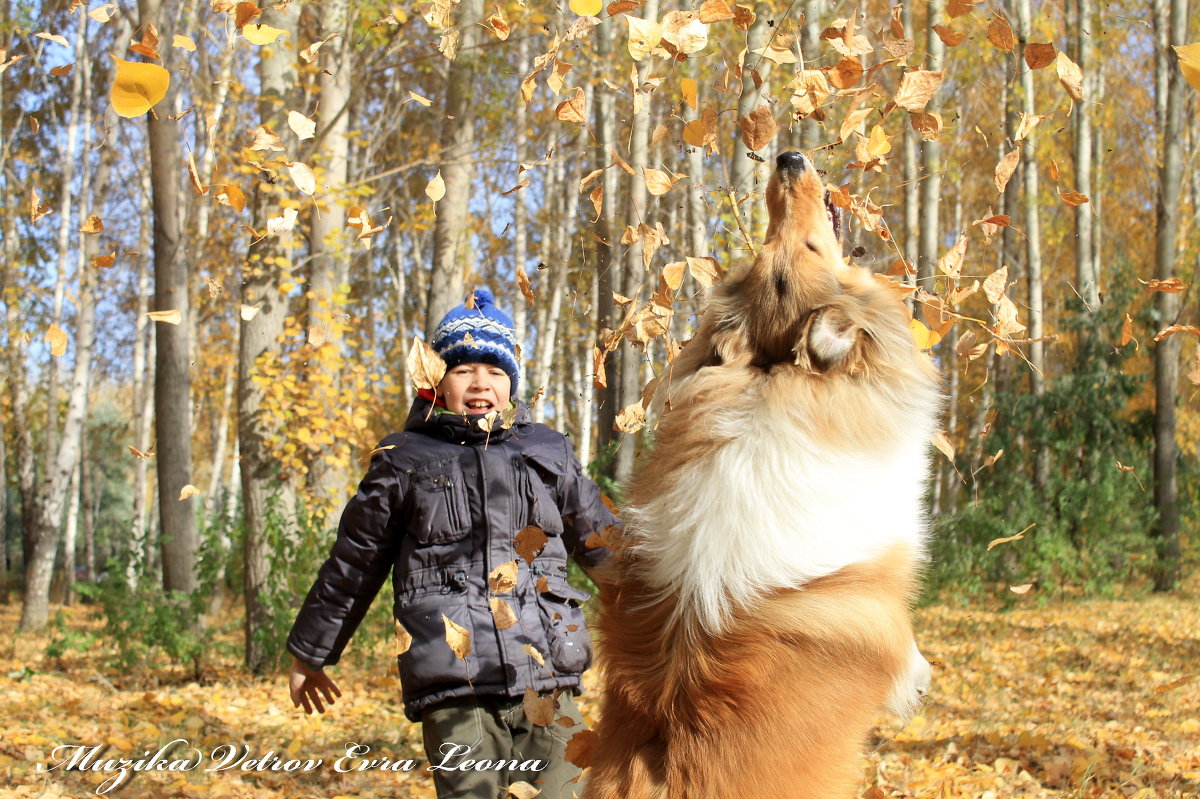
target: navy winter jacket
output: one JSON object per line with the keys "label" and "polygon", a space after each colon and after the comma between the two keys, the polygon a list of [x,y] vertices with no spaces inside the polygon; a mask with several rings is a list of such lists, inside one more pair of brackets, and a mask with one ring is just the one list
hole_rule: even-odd
{"label": "navy winter jacket", "polygon": [[[429,400],[416,399],[403,432],[386,437],[374,455],[368,471],[340,518],[337,538],[301,608],[288,639],[287,650],[313,669],[336,663],[389,572],[393,571],[394,615],[412,637],[410,649],[398,657],[406,715],[417,721],[422,711],[447,699],[478,695],[521,696],[529,687],[539,691],[577,687],[592,655],[580,603],[589,597],[566,583],[568,554],[590,571],[609,555],[600,542],[619,521],[603,504],[598,486],[584,475],[567,439],[547,426],[532,423],[527,407],[521,404],[515,425],[488,433],[456,414],[429,414]],[[517,535],[528,526],[540,527],[547,540],[530,564],[516,550]],[[443,615],[470,633],[470,653],[459,660],[447,642]],[[517,584],[507,591],[491,590],[488,577],[499,565],[516,560]],[[489,604],[492,599],[507,603],[517,622],[497,624]]]}

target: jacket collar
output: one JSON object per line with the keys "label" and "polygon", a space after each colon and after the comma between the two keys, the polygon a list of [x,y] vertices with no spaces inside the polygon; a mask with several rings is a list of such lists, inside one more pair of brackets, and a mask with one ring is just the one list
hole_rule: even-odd
{"label": "jacket collar", "polygon": [[464,416],[445,412],[444,406],[440,405],[435,409],[431,400],[419,395],[413,402],[404,428],[406,432],[420,433],[435,439],[473,446],[504,441],[514,435],[521,438],[528,433],[533,424],[529,407],[517,399],[517,415],[514,424],[508,428],[502,427],[497,419],[495,427],[490,433],[478,425],[481,415]]}

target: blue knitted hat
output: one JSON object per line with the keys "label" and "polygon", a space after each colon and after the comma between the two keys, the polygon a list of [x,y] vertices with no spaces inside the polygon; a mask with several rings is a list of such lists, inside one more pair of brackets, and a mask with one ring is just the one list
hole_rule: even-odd
{"label": "blue knitted hat", "polygon": [[493,295],[488,289],[474,289],[474,308],[455,307],[445,315],[434,331],[431,346],[442,358],[449,368],[465,363],[481,362],[497,365],[507,373],[511,382],[511,393],[514,397],[517,392],[519,371],[516,340],[511,318],[495,306]]}

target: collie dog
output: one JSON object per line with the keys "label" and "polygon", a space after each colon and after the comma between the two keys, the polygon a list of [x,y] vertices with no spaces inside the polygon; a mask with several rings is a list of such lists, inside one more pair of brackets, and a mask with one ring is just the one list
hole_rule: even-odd
{"label": "collie dog", "polygon": [[605,686],[586,796],[590,799],[839,799],[853,796],[861,779],[863,746],[881,710],[911,715],[928,684],[931,670],[914,643],[909,613],[924,556],[924,509],[929,450],[941,404],[941,381],[928,356],[915,349],[908,313],[897,294],[866,270],[844,264],[836,225],[840,221],[810,160],[800,153],[784,153],[767,187],[769,231],[754,263],[716,289],[693,340],[681,352],[657,393],[668,394],[654,449],[640,462],[626,488],[625,525],[600,585],[599,652]]}

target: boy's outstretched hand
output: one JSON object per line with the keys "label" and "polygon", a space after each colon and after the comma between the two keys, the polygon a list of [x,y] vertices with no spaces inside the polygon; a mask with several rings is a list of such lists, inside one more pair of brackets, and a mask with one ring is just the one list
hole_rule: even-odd
{"label": "boy's outstretched hand", "polygon": [[295,707],[303,707],[306,714],[312,714],[314,706],[318,713],[325,713],[325,708],[321,700],[322,694],[329,705],[334,704],[334,695],[340,697],[341,693],[337,686],[323,670],[313,670],[293,656],[290,674],[290,695]]}

